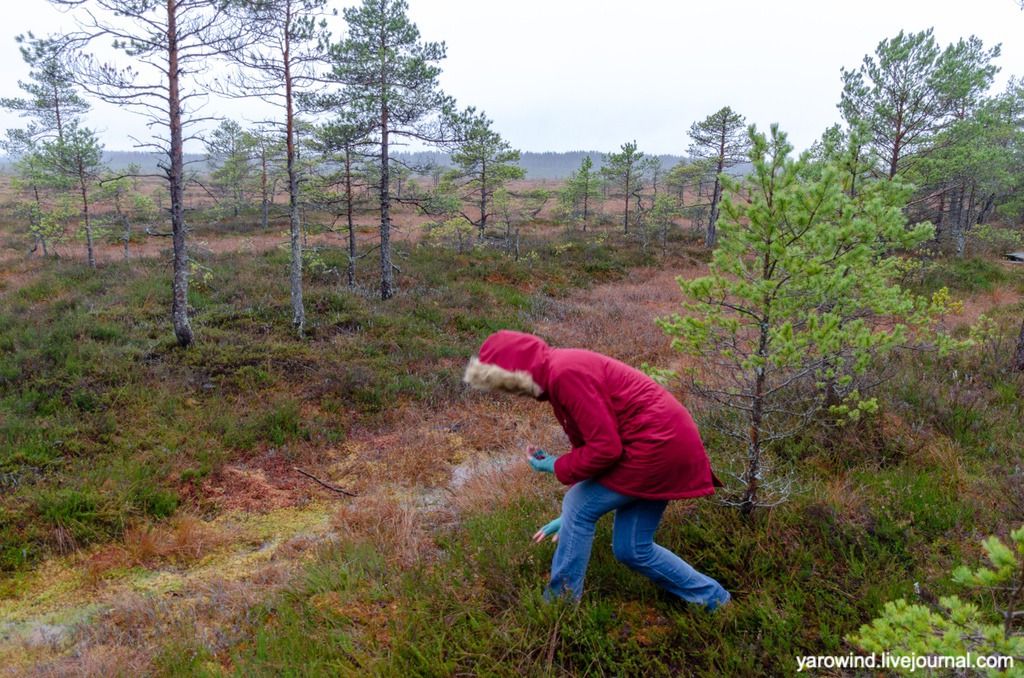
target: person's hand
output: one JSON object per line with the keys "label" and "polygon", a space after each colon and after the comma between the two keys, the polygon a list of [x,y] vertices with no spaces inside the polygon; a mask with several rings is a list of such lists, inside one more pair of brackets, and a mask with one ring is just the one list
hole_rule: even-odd
{"label": "person's hand", "polygon": [[554,542],[558,541],[558,531],[560,530],[561,522],[561,517],[558,517],[542,527],[534,534],[532,539],[536,543],[541,543],[546,537],[551,536],[551,540]]}
{"label": "person's hand", "polygon": [[533,469],[540,472],[554,473],[554,466],[557,459],[557,455],[550,455],[541,449],[531,445],[527,448],[528,456],[528,462]]}

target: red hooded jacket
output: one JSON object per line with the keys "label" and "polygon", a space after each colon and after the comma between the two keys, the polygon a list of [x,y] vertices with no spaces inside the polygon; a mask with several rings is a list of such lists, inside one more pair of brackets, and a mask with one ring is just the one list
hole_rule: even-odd
{"label": "red hooded jacket", "polygon": [[686,409],[662,387],[640,371],[602,354],[580,349],[554,349],[534,335],[502,330],[487,338],[480,349],[478,361],[510,371],[527,371],[543,392],[538,399],[550,401],[556,417],[569,438],[573,449],[557,458],[554,473],[563,484],[571,484],[592,478],[608,489],[641,499],[668,500],[713,494],[717,479],[713,476],[708,458],[695,423]]}

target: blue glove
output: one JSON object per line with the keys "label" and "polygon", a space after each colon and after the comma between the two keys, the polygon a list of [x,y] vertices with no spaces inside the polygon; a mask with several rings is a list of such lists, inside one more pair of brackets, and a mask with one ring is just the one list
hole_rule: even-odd
{"label": "blue glove", "polygon": [[551,541],[557,541],[557,533],[559,532],[561,524],[561,517],[558,517],[540,528],[533,536],[533,540],[538,543],[542,542],[546,537],[554,535]]}
{"label": "blue glove", "polygon": [[549,455],[542,450],[537,450],[529,460],[530,465],[534,470],[539,472],[554,473],[554,468],[557,455]]}

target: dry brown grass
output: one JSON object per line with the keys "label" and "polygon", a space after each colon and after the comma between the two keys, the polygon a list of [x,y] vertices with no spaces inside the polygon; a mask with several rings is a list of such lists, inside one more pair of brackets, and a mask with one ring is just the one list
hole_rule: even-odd
{"label": "dry brown grass", "polygon": [[969,326],[975,324],[982,314],[991,315],[997,309],[1018,303],[1024,300],[1024,294],[1012,287],[1001,286],[995,288],[991,291],[973,295],[963,300],[963,310],[959,313],[945,319],[946,324],[951,327]]}
{"label": "dry brown grass", "polygon": [[477,513],[498,510],[525,497],[549,497],[553,500],[560,495],[556,483],[538,482],[537,474],[526,464],[519,453],[492,460],[489,464],[468,468],[465,479],[454,483],[450,502],[452,507],[461,513]]}
{"label": "dry brown grass", "polygon": [[332,518],[332,525],[342,539],[369,542],[392,564],[406,569],[428,558],[434,550],[434,544],[427,526],[424,513],[409,500],[379,492],[360,496],[342,505]]}
{"label": "dry brown grass", "polygon": [[192,582],[171,596],[147,595],[125,591],[109,601],[107,610],[94,622],[79,630],[73,654],[37,668],[36,674],[44,676],[130,676],[145,675],[153,659],[165,647],[168,639],[186,640],[202,647],[214,654],[221,653],[231,647],[254,619],[255,607],[288,584],[296,567],[295,563],[277,562],[263,565],[241,581],[215,578]]}
{"label": "dry brown grass", "polygon": [[959,490],[965,487],[968,476],[962,461],[963,454],[960,445],[951,438],[939,435],[932,438],[918,448],[910,457],[919,465],[943,470],[943,476],[951,486]]}
{"label": "dry brown grass", "polygon": [[863,487],[855,483],[848,472],[830,477],[824,484],[821,493],[821,500],[832,509],[842,522],[850,524],[863,524],[867,519],[868,515],[865,505]]}
{"label": "dry brown grass", "polygon": [[151,526],[129,530],[125,534],[125,545],[130,561],[134,563],[144,564],[160,561],[169,561],[181,564],[197,561],[208,553],[224,543],[226,537],[198,518],[186,514],[175,518],[166,526]]}
{"label": "dry brown grass", "polygon": [[655,319],[679,311],[682,297],[676,281],[677,276],[691,278],[706,274],[706,265],[694,263],[685,267],[671,270],[639,269],[631,271],[625,280],[596,287],[567,301],[563,312],[567,317],[554,322],[542,323],[539,333],[550,338],[557,346],[585,348],[609,355],[634,366],[646,363],[662,367],[679,368],[682,357],[671,348],[671,341],[655,323]]}
{"label": "dry brown grass", "polygon": [[29,675],[45,678],[132,678],[145,675],[150,671],[152,656],[147,650],[117,645],[106,645],[98,644],[84,648],[73,657],[47,665],[37,666]]}
{"label": "dry brown grass", "polygon": [[[262,513],[276,509],[303,504],[310,496],[318,493],[318,487],[299,476],[292,468],[293,463],[282,456],[262,455],[240,462],[227,465],[204,480],[198,494],[203,501],[217,506],[222,511],[239,510],[249,512]],[[299,451],[299,456],[306,456],[306,451]]]}
{"label": "dry brown grass", "polygon": [[108,544],[84,557],[82,568],[83,578],[87,585],[96,585],[112,571],[119,569],[138,566],[151,567],[161,564],[187,565],[200,560],[226,542],[228,537],[197,517],[182,513],[166,524],[138,526],[126,530],[122,544]]}
{"label": "dry brown grass", "polygon": [[329,469],[331,481],[349,489],[371,491],[387,483],[405,487],[438,488],[448,484],[455,466],[525,450],[527,445],[534,444],[556,452],[566,446],[566,439],[546,404],[515,396],[472,393],[440,410],[432,410],[424,406],[408,405],[393,417],[395,423],[379,429],[353,431],[345,448],[347,453]]}

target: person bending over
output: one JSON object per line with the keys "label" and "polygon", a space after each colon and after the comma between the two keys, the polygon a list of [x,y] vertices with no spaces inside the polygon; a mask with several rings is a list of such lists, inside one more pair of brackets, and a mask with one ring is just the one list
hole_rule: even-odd
{"label": "person bending over", "polygon": [[614,510],[613,551],[617,559],[675,596],[713,610],[730,601],[730,594],[714,579],[702,573],[652,540],[669,500],[711,495],[720,484],[713,473],[697,428],[687,410],[661,386],[641,372],[607,356],[586,350],[553,348],[535,335],[505,330],[490,335],[466,367],[464,381],[475,389],[516,393],[549,402],[573,449],[557,457],[530,445],[527,450],[529,464],[537,471],[553,473],[561,483],[571,486],[563,500],[561,517],[544,526],[534,537],[537,542],[550,535],[558,541],[544,598],[564,595],[581,596],[598,518]]}

